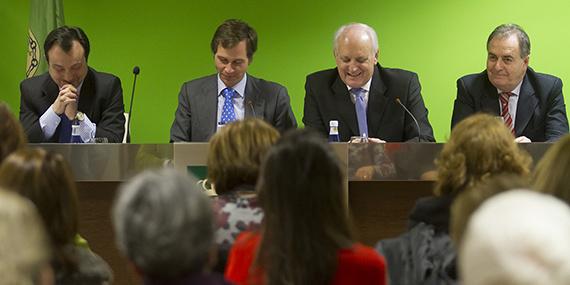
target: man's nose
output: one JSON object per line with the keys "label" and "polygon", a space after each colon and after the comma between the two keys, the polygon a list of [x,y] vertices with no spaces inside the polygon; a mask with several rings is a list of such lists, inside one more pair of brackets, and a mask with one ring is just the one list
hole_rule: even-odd
{"label": "man's nose", "polygon": [[68,83],[72,83],[74,76],[74,74],[70,71],[65,71],[63,75],[63,81],[67,82]]}
{"label": "man's nose", "polygon": [[227,64],[229,65],[226,65],[225,69],[226,73],[233,73],[234,70],[232,66],[230,65],[232,64]]}
{"label": "man's nose", "polygon": [[498,59],[494,64],[494,69],[497,70],[502,70],[504,65],[503,61],[500,59]]}

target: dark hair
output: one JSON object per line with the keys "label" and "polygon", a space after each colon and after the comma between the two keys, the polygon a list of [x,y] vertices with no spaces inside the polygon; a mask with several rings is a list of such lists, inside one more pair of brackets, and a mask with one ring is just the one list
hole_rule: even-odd
{"label": "dark hair", "polygon": [[0,102],[0,163],[12,152],[25,147],[27,143],[27,139],[25,135],[22,127],[20,123],[12,114],[4,102]]}
{"label": "dark hair", "polygon": [[81,28],[78,27],[62,26],[55,29],[48,34],[44,43],[44,53],[47,61],[49,62],[48,51],[56,44],[61,47],[63,51],[67,53],[71,50],[74,41],[78,41],[84,49],[84,55],[86,62],[89,56],[90,46],[89,41],[87,36]]}
{"label": "dark hair", "polygon": [[216,53],[219,45],[220,45],[224,48],[233,48],[240,42],[244,40],[246,41],[246,45],[247,57],[251,62],[253,55],[257,49],[257,34],[255,30],[245,22],[237,19],[230,19],[223,22],[217,29],[211,41],[211,49],[214,54]]}
{"label": "dark hair", "polygon": [[65,247],[73,245],[75,237],[78,232],[78,203],[75,182],[70,168],[62,155],[39,149],[23,149],[13,153],[5,159],[0,168],[0,186],[14,191],[31,200],[35,205],[44,223],[53,246],[57,266],[61,266],[64,271],[73,272],[76,268],[76,260]]}
{"label": "dark hair", "polygon": [[264,213],[263,228],[261,242],[255,263],[256,267],[265,271],[267,284],[330,284],[336,269],[338,249],[352,246],[353,238],[345,201],[346,189],[345,174],[336,155],[332,149],[318,133],[305,129],[288,132],[269,152],[263,164],[258,185],[259,201]]}
{"label": "dark hair", "polygon": [[214,185],[216,193],[219,195],[225,194],[243,185],[251,185],[252,187],[256,184],[259,174],[260,165],[267,152],[279,137],[279,132],[269,124],[261,119],[248,118],[234,122],[224,127],[211,138],[209,148],[207,161],[208,171],[208,178]]}
{"label": "dark hair", "polygon": [[531,46],[529,37],[522,27],[516,24],[502,24],[494,29],[492,33],[489,36],[487,42],[487,49],[491,41],[495,38],[504,38],[514,34],[517,36],[520,51],[520,55],[523,59],[529,55],[530,55]]}

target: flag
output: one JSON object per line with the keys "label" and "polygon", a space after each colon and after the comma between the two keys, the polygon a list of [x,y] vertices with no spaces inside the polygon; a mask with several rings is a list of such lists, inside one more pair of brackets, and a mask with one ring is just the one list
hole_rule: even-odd
{"label": "flag", "polygon": [[30,0],[30,14],[28,34],[28,48],[26,70],[26,78],[41,74],[47,70],[47,65],[43,51],[43,46],[45,39],[49,32],[58,27],[64,25],[63,0]]}

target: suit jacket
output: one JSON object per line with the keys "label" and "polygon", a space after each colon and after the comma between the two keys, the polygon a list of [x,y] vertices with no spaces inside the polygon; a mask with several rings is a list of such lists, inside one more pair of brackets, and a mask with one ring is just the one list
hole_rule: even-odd
{"label": "suit jacket", "polygon": [[[388,142],[418,141],[418,128],[414,121],[396,101],[396,97],[405,105],[418,121],[421,135],[419,137],[422,141],[435,141],[432,128],[428,119],[428,111],[425,106],[420,92],[421,88],[416,74],[405,70],[384,68],[378,64],[374,70],[368,99],[367,118],[369,137],[379,138]],[[306,90],[303,121],[306,126],[315,129],[324,135],[328,137],[330,120],[337,120],[339,124],[339,133],[341,141],[349,141],[351,136],[360,136],[355,108],[346,85],[340,78],[337,69],[333,68],[308,75],[306,80],[305,89]]]}
{"label": "suit jacket", "polygon": [[[215,74],[184,83],[179,94],[178,105],[170,133],[170,142],[207,142],[216,131],[218,123],[217,118],[218,98],[217,75]],[[276,83],[256,78],[248,74],[245,90],[244,99],[245,117],[257,117],[262,118],[281,132],[297,126],[296,120],[292,111],[288,94],[286,88]]]}
{"label": "suit jacket", "polygon": [[[119,143],[123,140],[125,119],[124,116],[124,108],[121,84],[120,79],[110,74],[97,72],[93,69],[89,68],[81,89],[78,104],[78,110],[86,114],[91,121],[96,124],[96,132],[95,137],[107,137],[109,142]],[[23,80],[20,85],[21,96],[20,109],[20,120],[28,137],[29,142],[33,143],[52,142],[58,142],[60,129],[58,127],[52,138],[45,138],[40,126],[39,119],[44,113],[53,103],[57,97],[60,89],[47,72],[41,75]]]}
{"label": "suit jacket", "polygon": [[[514,128],[516,137],[525,136],[534,142],[554,141],[568,132],[568,124],[564,100],[562,92],[562,82],[559,78],[549,75],[535,72],[529,67],[523,80],[518,100]],[[488,79],[487,71],[476,74],[467,75],[457,80],[457,98],[455,99],[451,127],[452,128],[465,117],[478,112],[486,112],[500,117],[500,105],[497,90]]]}

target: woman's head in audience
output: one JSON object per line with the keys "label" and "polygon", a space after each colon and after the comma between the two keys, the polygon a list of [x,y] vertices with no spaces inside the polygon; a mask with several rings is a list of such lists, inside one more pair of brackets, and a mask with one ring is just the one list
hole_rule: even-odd
{"label": "woman's head in audience", "polygon": [[16,150],[22,148],[26,146],[27,140],[21,125],[18,120],[14,117],[8,108],[4,103],[0,102],[0,163],[11,153]]}
{"label": "woman's head in audience", "polygon": [[458,249],[459,269],[463,285],[472,285],[504,284],[508,285],[539,284],[560,285],[569,283],[570,277],[570,209],[567,204],[552,196],[528,190],[512,190],[494,196],[482,204],[473,214],[468,224],[461,244]]}
{"label": "woman's head in audience", "polygon": [[483,202],[495,195],[513,189],[527,189],[530,184],[527,177],[508,173],[503,173],[501,174],[489,176],[484,178],[473,186],[461,192],[454,200],[451,209],[450,234],[456,245],[460,244],[466,226],[472,214]]}
{"label": "woman's head in audience", "polygon": [[1,284],[21,284],[25,285],[46,284],[53,284],[53,273],[49,265],[50,259],[50,247],[43,225],[33,204],[20,196],[0,188],[0,275],[2,280]]}
{"label": "woman's head in audience", "polygon": [[64,247],[73,243],[78,230],[78,203],[75,182],[68,164],[61,155],[40,149],[23,149],[13,153],[7,157],[0,168],[0,186],[13,190],[32,201],[37,208],[39,213],[42,218],[49,236],[54,247],[54,255],[64,268],[72,270],[75,264],[63,251]]}
{"label": "woman's head in audience", "polygon": [[486,114],[475,114],[465,119],[455,126],[448,141],[443,148],[436,162],[438,175],[434,192],[438,195],[455,195],[464,189],[469,188],[488,175],[502,173],[510,173],[525,176],[529,173],[529,169],[531,162],[530,156],[520,149],[514,141],[514,137],[501,120],[496,117]]}
{"label": "woman's head in audience", "polygon": [[534,185],[535,189],[541,192],[550,194],[555,196],[570,204],[570,135],[567,135],[551,146],[541,160],[538,163],[535,169],[533,177]]}
{"label": "woman's head in audience", "polygon": [[336,264],[337,250],[352,245],[352,234],[346,208],[346,187],[345,174],[335,153],[320,135],[305,129],[289,132],[269,151],[263,165],[258,186],[260,204],[265,214],[263,225],[263,236],[256,265],[263,267],[267,275],[268,284],[325,284],[331,280]]}
{"label": "woman's head in audience", "polygon": [[213,184],[217,194],[223,194],[231,191],[242,185],[255,186],[259,175],[260,165],[264,156],[272,145],[276,142],[279,137],[279,132],[269,124],[260,119],[247,119],[234,122],[224,127],[212,137],[210,143],[207,163],[208,169],[208,180]]}
{"label": "woman's head in audience", "polygon": [[118,245],[121,250],[147,278],[154,280],[169,279],[174,279],[202,272],[207,269],[211,262],[210,258],[214,241],[214,226],[210,200],[198,190],[196,182],[187,175],[178,173],[170,168],[157,171],[147,171],[140,174],[121,187],[113,208],[113,219]]}

